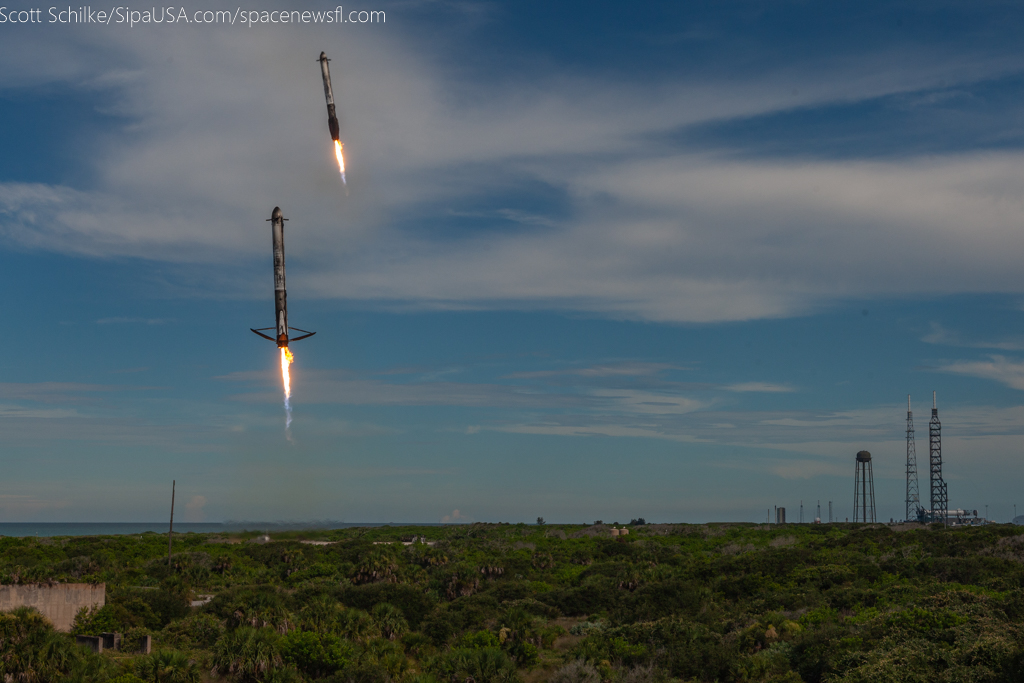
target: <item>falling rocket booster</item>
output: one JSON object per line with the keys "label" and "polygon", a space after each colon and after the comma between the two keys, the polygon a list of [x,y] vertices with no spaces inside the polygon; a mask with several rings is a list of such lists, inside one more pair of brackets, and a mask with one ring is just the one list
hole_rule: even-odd
{"label": "falling rocket booster", "polygon": [[[300,340],[314,335],[316,333],[288,326],[287,299],[285,277],[284,224],[284,220],[280,207],[275,207],[269,220],[272,224],[272,237],[274,270],[275,310],[276,326],[250,330],[264,338],[276,342],[278,347],[287,349],[290,342]],[[302,336],[289,339],[289,329],[303,333]],[[262,333],[269,330],[275,330],[276,338]]]}
{"label": "falling rocket booster", "polygon": [[328,63],[330,61],[322,51],[319,60],[321,67],[325,95],[327,104],[329,129],[333,141],[340,142],[340,129],[337,117]]}

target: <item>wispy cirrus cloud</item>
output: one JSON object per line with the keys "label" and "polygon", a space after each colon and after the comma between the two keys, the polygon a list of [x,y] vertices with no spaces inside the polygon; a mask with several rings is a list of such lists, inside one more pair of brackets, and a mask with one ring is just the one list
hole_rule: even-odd
{"label": "wispy cirrus cloud", "polygon": [[723,388],[727,391],[742,393],[788,393],[796,391],[793,387],[787,385],[761,382],[747,382],[724,386]]}
{"label": "wispy cirrus cloud", "polygon": [[993,355],[984,361],[960,361],[947,364],[938,368],[938,371],[992,380],[1018,390],[1024,390],[1024,361],[1013,360],[1000,355]]}
{"label": "wispy cirrus cloud", "polygon": [[111,324],[133,324],[156,325],[162,325],[173,321],[168,319],[158,318],[122,317],[109,317],[95,320],[96,324],[104,325]]}
{"label": "wispy cirrus cloud", "polygon": [[[342,106],[350,139],[351,197],[343,197],[320,135],[323,114],[306,47],[311,37],[335,35],[310,26],[302,41],[265,41],[253,33],[192,34],[149,31],[102,36],[72,29],[27,38],[12,33],[0,48],[0,58],[15,66],[0,78],[0,88],[33,83],[76,84],[123,118],[123,135],[114,135],[90,158],[92,185],[79,187],[19,182],[0,183],[0,232],[10,244],[95,258],[127,257],[177,264],[255,264],[265,248],[252,234],[268,215],[267,195],[291,197],[285,210],[303,230],[288,248],[309,263],[294,285],[317,297],[358,301],[395,310],[578,310],[614,318],[677,322],[710,322],[791,316],[842,298],[959,291],[1024,292],[1024,276],[1011,256],[1024,248],[1016,219],[1024,210],[1024,155],[974,152],[851,160],[750,156],[688,143],[683,132],[701,126],[817,107],[846,106],[903,93],[925,107],[941,79],[944,88],[964,87],[1021,69],[1020,55],[978,44],[952,52],[938,46],[851,48],[819,60],[780,56],[725,79],[716,71],[658,73],[643,81],[567,67],[530,80],[469,78],[462,59],[448,63],[389,25],[388,31],[348,32],[335,59],[347,65]],[[244,272],[218,290],[256,291]],[[188,282],[194,293],[209,294],[208,282],[220,273]],[[957,262],[956,272],[935,276],[934,262]],[[288,172],[271,178],[259,170],[271,164]]]}
{"label": "wispy cirrus cloud", "polygon": [[537,379],[564,376],[573,376],[587,378],[627,377],[648,376],[658,375],[668,370],[683,370],[687,368],[676,365],[663,363],[621,362],[578,367],[570,367],[550,370],[528,371],[514,373],[504,376],[509,379]]}
{"label": "wispy cirrus cloud", "polygon": [[46,403],[71,403],[91,400],[94,395],[108,393],[130,388],[116,385],[90,384],[67,382],[37,382],[33,383],[0,383],[0,398]]}
{"label": "wispy cirrus cloud", "polygon": [[1024,350],[1024,340],[1014,339],[992,340],[968,340],[958,333],[947,329],[938,322],[932,322],[928,333],[922,337],[921,341],[931,344],[970,348],[995,349],[1009,351],[1017,351]]}

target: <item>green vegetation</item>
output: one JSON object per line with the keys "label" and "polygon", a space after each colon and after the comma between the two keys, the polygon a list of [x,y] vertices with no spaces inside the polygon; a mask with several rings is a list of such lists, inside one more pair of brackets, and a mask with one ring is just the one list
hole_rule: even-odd
{"label": "green vegetation", "polygon": [[[107,605],[78,615],[75,633],[122,632],[126,646],[119,652],[89,653],[28,608],[0,615],[0,673],[5,681],[237,682],[424,683],[663,683],[670,681],[984,682],[1024,681],[1024,534],[1005,524],[971,529],[900,529],[877,525],[645,525],[639,518],[628,536],[612,539],[608,527],[543,524],[361,529],[279,534],[269,543],[254,543],[255,535],[176,535],[170,567],[165,537],[150,533],[139,536],[0,539],[0,579],[5,583],[106,582]],[[148,633],[154,642],[152,655],[129,654],[133,644]],[[190,608],[190,600],[213,595],[208,604]],[[317,546],[302,540],[331,541]]]}

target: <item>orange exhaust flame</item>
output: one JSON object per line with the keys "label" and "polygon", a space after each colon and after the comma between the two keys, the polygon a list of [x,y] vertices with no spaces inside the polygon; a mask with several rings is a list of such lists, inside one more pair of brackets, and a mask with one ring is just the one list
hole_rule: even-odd
{"label": "orange exhaust flame", "polygon": [[294,357],[287,347],[281,347],[281,366],[284,394],[284,404],[286,412],[286,432],[290,427],[292,419],[290,400],[291,391],[290,370],[290,364],[294,361]]}
{"label": "orange exhaust flame", "polygon": [[338,162],[343,184],[347,184],[345,173],[345,165],[343,153],[343,145],[340,141],[336,140],[334,141],[336,157]]}

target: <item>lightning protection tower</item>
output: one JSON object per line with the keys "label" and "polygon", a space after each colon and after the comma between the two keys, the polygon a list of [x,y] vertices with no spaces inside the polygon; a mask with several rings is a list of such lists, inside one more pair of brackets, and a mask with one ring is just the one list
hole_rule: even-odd
{"label": "lightning protection tower", "polygon": [[875,504],[871,458],[871,454],[867,451],[861,451],[856,454],[855,471],[854,522],[875,522]]}
{"label": "lightning protection tower", "polygon": [[920,518],[921,507],[920,502],[919,484],[916,457],[915,435],[910,398],[908,394],[908,404],[906,434],[906,507],[905,517],[907,521]]}
{"label": "lightning protection tower", "polygon": [[947,521],[948,500],[947,487],[942,475],[941,430],[941,423],[938,416],[936,398],[936,394],[933,390],[933,406],[929,429],[930,451],[929,455],[930,473],[930,504],[931,508],[930,515],[931,521],[941,521],[944,525]]}

